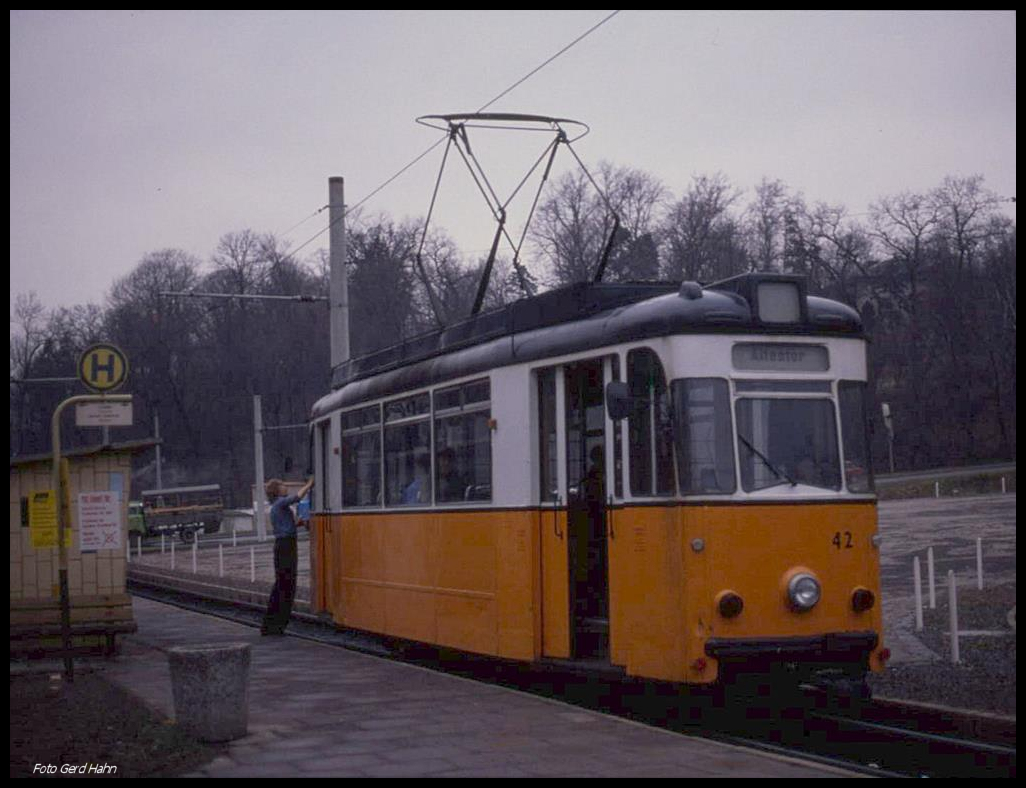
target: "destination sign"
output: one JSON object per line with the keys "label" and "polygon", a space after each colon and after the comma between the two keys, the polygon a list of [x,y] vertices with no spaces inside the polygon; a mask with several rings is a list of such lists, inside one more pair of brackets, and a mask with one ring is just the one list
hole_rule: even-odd
{"label": "destination sign", "polygon": [[796,371],[813,372],[829,370],[829,355],[826,347],[820,345],[784,343],[740,343],[733,346],[732,352],[733,364],[736,369],[743,370],[792,372]]}

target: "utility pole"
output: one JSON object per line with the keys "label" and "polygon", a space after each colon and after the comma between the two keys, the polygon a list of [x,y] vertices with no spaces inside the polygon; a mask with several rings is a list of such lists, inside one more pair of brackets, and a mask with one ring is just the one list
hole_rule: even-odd
{"label": "utility pole", "polygon": [[256,520],[256,526],[258,541],[263,542],[266,537],[265,506],[264,473],[263,438],[262,409],[261,395],[253,395],[254,407],[255,473],[256,484],[255,491],[256,500],[254,513]]}
{"label": "utility pole", "polygon": [[154,437],[157,442],[155,449],[156,453],[156,489],[163,489],[162,480],[162,462],[160,436],[159,413],[154,410]]}
{"label": "utility pole", "polygon": [[329,177],[329,217],[330,313],[331,369],[350,359],[349,316],[349,307],[347,273],[345,262],[347,253],[345,223],[344,178],[337,176]]}

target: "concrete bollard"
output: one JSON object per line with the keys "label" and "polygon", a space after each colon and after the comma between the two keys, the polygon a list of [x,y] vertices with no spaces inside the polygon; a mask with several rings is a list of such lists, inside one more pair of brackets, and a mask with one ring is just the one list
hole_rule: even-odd
{"label": "concrete bollard", "polygon": [[246,735],[248,724],[248,693],[251,646],[245,642],[175,647],[168,649],[176,722],[184,731],[204,741],[218,742],[229,741]]}

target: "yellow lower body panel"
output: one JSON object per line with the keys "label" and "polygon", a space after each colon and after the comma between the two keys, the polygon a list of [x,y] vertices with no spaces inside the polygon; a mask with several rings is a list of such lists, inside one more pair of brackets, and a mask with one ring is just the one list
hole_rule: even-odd
{"label": "yellow lower body panel", "polygon": [[325,563],[320,574],[326,606],[340,625],[478,653],[532,661],[539,656],[540,633],[538,513],[529,511],[373,513],[319,516],[316,537],[324,540],[324,547],[316,551]]}
{"label": "yellow lower body panel", "polygon": [[[875,503],[776,505],[662,505],[615,507],[608,512],[609,659],[632,675],[674,682],[707,683],[717,680],[719,666],[706,647],[710,643],[772,648],[835,633],[882,633],[878,549],[871,543],[877,529]],[[570,658],[572,634],[567,511],[549,509],[346,514],[316,516],[314,550],[315,598],[341,625],[478,653],[528,661],[545,657]],[[822,599],[812,610],[799,614],[787,603],[787,578],[797,570],[813,574],[822,586]],[[743,599],[742,613],[731,619],[720,614],[716,599],[727,591]],[[853,610],[852,595],[857,588],[871,591],[876,603],[863,613]],[[870,669],[882,669],[880,641],[867,657]]]}

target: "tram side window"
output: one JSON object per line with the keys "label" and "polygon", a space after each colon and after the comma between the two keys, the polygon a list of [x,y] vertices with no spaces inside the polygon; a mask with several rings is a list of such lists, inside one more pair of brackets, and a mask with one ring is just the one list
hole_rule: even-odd
{"label": "tram side window", "polygon": [[725,379],[696,379],[675,380],[672,385],[678,428],[678,463],[682,495],[732,493],[736,490],[729,385]]}
{"label": "tram side window", "polygon": [[839,400],[843,443],[844,447],[844,468],[847,487],[850,492],[862,493],[871,491],[873,487],[867,435],[867,423],[865,401],[866,383],[857,381],[839,381]]}
{"label": "tram side window", "polygon": [[425,393],[384,404],[384,456],[386,505],[430,505],[432,501],[431,458],[430,395]]}
{"label": "tram side window", "polygon": [[443,503],[470,501],[487,501],[492,499],[491,479],[490,382],[486,380],[440,390],[435,393],[435,478],[436,502]]}
{"label": "tram side window", "polygon": [[656,354],[646,347],[628,352],[628,384],[634,405],[628,421],[630,461],[630,484],[632,496],[668,495],[673,493],[674,482],[671,416],[666,382],[662,366]]}
{"label": "tram side window", "polygon": [[343,507],[380,505],[381,465],[381,438],[380,425],[381,419],[379,405],[342,414],[342,459]]}
{"label": "tram side window", "polygon": [[331,428],[331,420],[325,420],[318,425],[318,436],[320,451],[320,465],[321,471],[319,483],[319,491],[317,491],[321,510],[328,510],[331,504],[330,486]]}
{"label": "tram side window", "polygon": [[557,446],[558,438],[556,416],[556,369],[548,369],[538,372],[539,442],[540,500],[544,502],[556,501],[558,494],[558,465]]}

